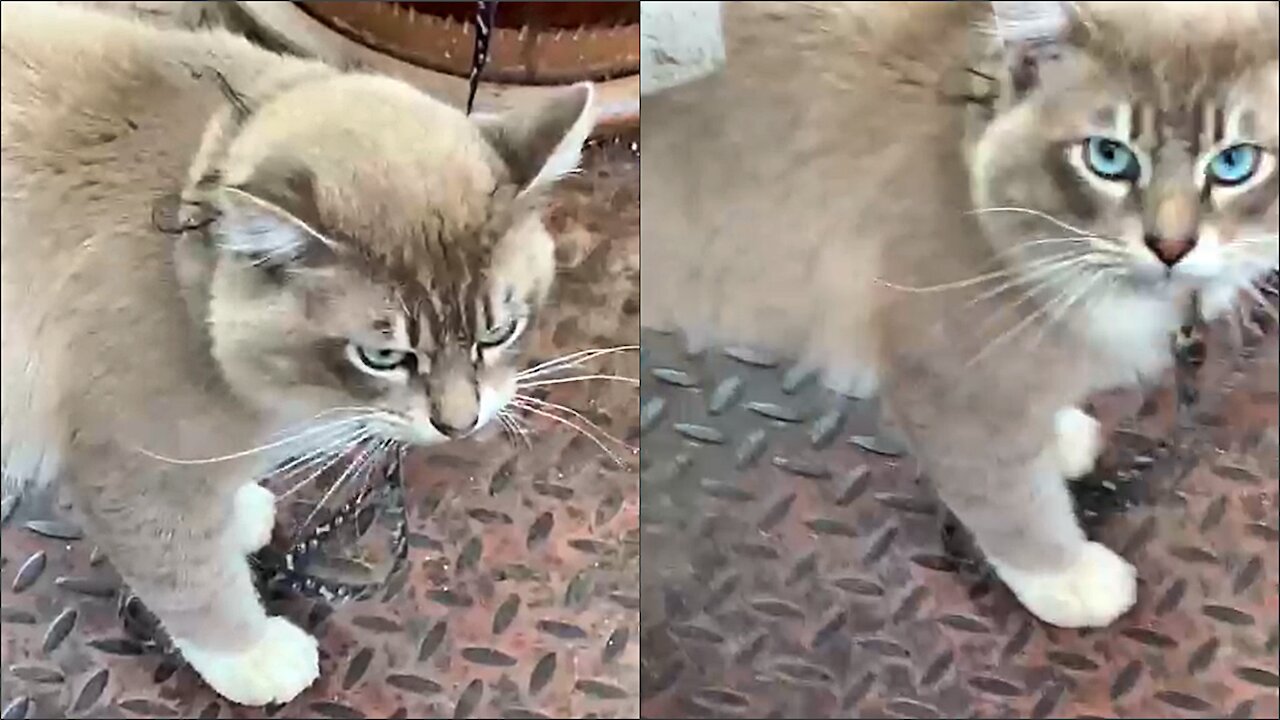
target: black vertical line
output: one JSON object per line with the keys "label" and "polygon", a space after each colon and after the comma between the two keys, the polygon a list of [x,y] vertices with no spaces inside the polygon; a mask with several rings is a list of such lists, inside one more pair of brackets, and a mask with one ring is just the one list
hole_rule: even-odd
{"label": "black vertical line", "polygon": [[477,9],[473,21],[475,36],[471,68],[468,81],[469,85],[466,113],[471,114],[478,89],[481,74],[489,58],[490,39],[495,25],[498,0],[487,1],[482,0],[477,3]]}

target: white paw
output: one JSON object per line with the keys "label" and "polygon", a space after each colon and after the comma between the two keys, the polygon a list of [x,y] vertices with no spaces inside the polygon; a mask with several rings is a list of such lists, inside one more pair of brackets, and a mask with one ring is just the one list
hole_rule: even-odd
{"label": "white paw", "polygon": [[1069,407],[1058,411],[1055,416],[1056,441],[1060,469],[1066,479],[1077,479],[1090,473],[1094,468],[1103,448],[1100,422],[1076,407]]}
{"label": "white paw", "polygon": [[270,490],[257,484],[247,484],[237,489],[234,501],[234,515],[229,532],[239,548],[246,554],[250,554],[266,546],[271,541],[276,519],[275,508],[275,496]]}
{"label": "white paw", "polygon": [[256,644],[242,653],[207,651],[175,639],[175,644],[189,664],[218,694],[235,703],[251,706],[261,706],[272,703],[284,703],[293,699],[316,680],[319,674],[317,640],[282,617],[271,617],[264,626],[264,631]]}
{"label": "white paw", "polygon": [[992,565],[1000,577],[1027,609],[1046,623],[1066,628],[1099,627],[1108,625],[1133,606],[1136,600],[1136,569],[1120,556],[1099,543],[1089,542],[1084,547],[1079,558],[1072,567],[1060,572],[1030,572],[1012,569],[994,561]]}

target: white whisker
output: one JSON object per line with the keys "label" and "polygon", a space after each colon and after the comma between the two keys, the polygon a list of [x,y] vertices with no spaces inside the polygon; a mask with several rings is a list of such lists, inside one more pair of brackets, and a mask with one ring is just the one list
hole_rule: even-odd
{"label": "white whisker", "polygon": [[1008,212],[1028,214],[1048,221],[1071,232],[1088,236],[1094,236],[1085,230],[1074,226],[1046,213],[1039,211],[1026,208],[1014,207],[992,207],[990,208],[978,208],[970,211],[966,214],[980,214],[994,212]]}
{"label": "white whisker", "polygon": [[603,443],[593,435],[574,423],[564,418],[545,411],[531,405],[521,404],[519,400],[513,400],[513,404],[524,410],[553,420],[571,428],[590,440],[595,444],[604,452],[620,467],[625,467],[625,464]]}
{"label": "white whisker", "polygon": [[[1013,326],[994,339],[973,358],[965,366],[970,367],[978,363],[989,354],[992,350],[1006,342],[1044,315],[1052,310],[1054,306],[1066,298],[1071,291],[1071,286],[1067,286],[1061,292],[1039,307]],[[1088,283],[1086,289],[1095,282],[1100,273],[1095,273]]]}
{"label": "white whisker", "polygon": [[[1052,256],[1045,262],[1025,265],[1025,272],[1016,272],[1014,278],[973,298],[968,304],[974,304],[986,300],[1014,287],[1032,282],[1046,279],[1052,282],[1053,277],[1079,264],[1083,264],[1087,260],[1087,256],[1073,253]],[[1038,282],[1029,292],[1044,286]]]}
{"label": "white whisker", "polygon": [[499,412],[498,417],[502,421],[509,432],[509,436],[513,444],[518,440],[522,440],[527,447],[531,447],[527,429],[520,424],[518,417],[511,412],[505,409]]}
{"label": "white whisker", "polygon": [[350,453],[373,436],[371,432],[365,430],[342,449],[334,453],[328,461],[314,471],[306,478],[278,496],[280,500],[291,496],[309,484]]}
{"label": "white whisker", "polygon": [[277,477],[287,477],[308,467],[318,460],[325,458],[347,446],[367,428],[359,425],[353,428],[345,430],[338,436],[322,444],[317,445],[307,452],[300,455],[281,466],[271,469],[270,473]]}
{"label": "white whisker", "polygon": [[611,434],[599,425],[580,412],[561,404],[552,402],[529,396],[517,394],[515,397],[519,400],[525,402],[531,402],[542,407],[566,412],[586,423],[601,435],[624,448],[629,452],[635,453],[636,449]]}
{"label": "white whisker", "polygon": [[359,472],[371,459],[375,452],[385,448],[392,441],[384,440],[377,445],[366,447],[362,454],[344,470],[337,480],[335,480],[306,518],[298,527],[299,531],[307,528],[319,512],[346,482],[348,478]]}
{"label": "white whisker", "polygon": [[197,465],[218,463],[251,456],[266,451],[283,447],[296,442],[304,438],[330,430],[335,426],[347,423],[355,422],[355,419],[343,419],[329,425],[324,425],[307,429],[277,441],[223,456],[200,459],[179,459],[166,457],[142,448],[137,449],[141,453],[155,459],[177,465]]}
{"label": "white whisker", "polygon": [[622,352],[638,350],[639,345],[629,345],[607,348],[582,350],[544,362],[516,374],[516,379],[525,379],[577,366],[584,362],[599,357]]}
{"label": "white whisker", "polygon": [[591,380],[605,380],[629,383],[639,385],[639,380],[621,376],[602,374],[592,374],[594,375],[577,376],[565,378],[557,378],[525,383],[517,382],[516,388],[529,388],[560,384],[572,382],[579,382]]}

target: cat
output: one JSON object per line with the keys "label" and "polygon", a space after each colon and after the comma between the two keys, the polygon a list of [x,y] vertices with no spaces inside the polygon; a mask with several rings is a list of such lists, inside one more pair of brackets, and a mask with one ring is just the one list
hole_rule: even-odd
{"label": "cat", "polygon": [[288,702],[318,676],[317,641],[282,617],[268,617],[252,584],[246,556],[270,540],[276,498],[254,481],[283,457],[332,458],[362,448],[371,457],[405,444],[428,445],[469,435],[495,418],[511,398],[522,339],[548,295],[555,268],[553,241],[539,217],[549,187],[576,168],[596,115],[593,85],[579,83],[538,104],[496,115],[469,117],[393,78],[342,71],[314,61],[273,54],[223,31],[166,30],[76,7],[5,2],[0,29],[3,56],[2,371],[2,450],[6,491],[58,478],[121,576],[159,618],[185,658],[214,690],[237,704]]}
{"label": "cat", "polygon": [[1061,627],[1106,626],[1136,602],[1136,569],[1112,550],[1088,540],[1077,522],[1065,481],[1092,471],[1102,446],[1098,422],[1080,407],[1093,392],[1151,382],[1170,366],[1170,340],[1196,298],[1206,319],[1237,311],[1239,298],[1277,267],[1277,3],[899,3],[765,2],[723,4],[726,65],[711,76],[643,98],[642,325],[684,334],[691,346],[751,344],[795,353],[843,394],[878,398],[888,425],[899,433],[942,499],[968,528],[998,575],[1032,614]]}

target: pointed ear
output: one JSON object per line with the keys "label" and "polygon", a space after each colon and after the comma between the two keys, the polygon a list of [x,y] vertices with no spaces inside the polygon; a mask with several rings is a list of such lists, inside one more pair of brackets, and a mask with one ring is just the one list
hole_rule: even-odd
{"label": "pointed ear", "polygon": [[579,83],[549,99],[531,107],[513,110],[498,116],[480,117],[475,118],[484,135],[506,163],[522,192],[549,185],[578,167],[583,146],[594,127],[596,115],[594,86],[589,83]]}
{"label": "pointed ear", "polygon": [[1055,56],[1079,21],[1079,14],[1073,2],[1052,1],[996,1],[991,3],[996,34],[1004,50],[1015,97],[1022,97],[1038,85],[1041,62]]}
{"label": "pointed ear", "polygon": [[246,183],[222,187],[219,191],[220,214],[216,232],[218,246],[224,251],[243,256],[257,265],[276,268],[315,260],[320,252],[330,247],[332,243],[319,231],[313,186],[307,173],[294,170],[287,170],[288,166],[267,160]]}

